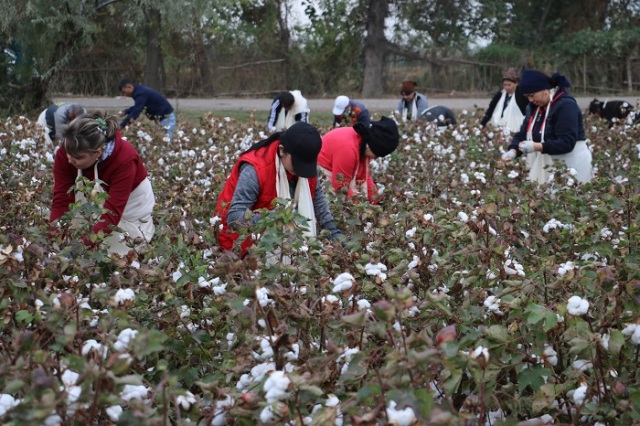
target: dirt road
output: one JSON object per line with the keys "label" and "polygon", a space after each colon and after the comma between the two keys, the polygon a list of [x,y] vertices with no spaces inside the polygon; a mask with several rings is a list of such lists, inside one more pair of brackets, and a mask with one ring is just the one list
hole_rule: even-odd
{"label": "dirt road", "polygon": [[[272,99],[222,98],[199,99],[189,98],[183,99],[168,99],[177,110],[214,111],[249,111],[258,110],[265,111],[269,109]],[[54,102],[80,103],[89,109],[119,110],[133,105],[133,99],[126,97],[115,97],[111,98],[105,97],[53,97]],[[429,106],[442,105],[458,111],[465,109],[486,108],[491,98],[442,98],[428,97]],[[366,105],[371,112],[388,113],[395,110],[399,99],[393,98],[386,99],[357,99]],[[308,99],[309,106],[312,112],[330,112],[333,106],[334,98],[328,99]],[[601,100],[614,99],[625,100],[635,106],[639,101],[639,97],[625,97],[615,96],[611,97],[597,96]],[[578,97],[577,100],[582,110],[586,110],[593,97]]]}

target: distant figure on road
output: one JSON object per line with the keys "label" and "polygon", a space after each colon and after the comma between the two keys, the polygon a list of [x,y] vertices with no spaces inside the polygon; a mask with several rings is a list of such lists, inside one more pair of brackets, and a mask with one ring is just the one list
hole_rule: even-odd
{"label": "distant figure on road", "polygon": [[277,132],[281,132],[292,126],[295,122],[303,122],[308,123],[308,119],[310,111],[306,100],[298,89],[292,91],[283,91],[272,101],[268,123],[268,129],[270,133]]}
{"label": "distant figure on road", "polygon": [[403,80],[400,92],[403,98],[398,102],[397,113],[399,115],[402,122],[413,121],[420,119],[425,110],[428,108],[428,102],[426,96],[417,92],[416,90],[417,82],[412,80]]}
{"label": "distant figure on road", "polygon": [[369,112],[366,106],[362,103],[349,98],[350,97],[344,96],[338,96],[335,100],[334,107],[332,112],[334,117],[333,127],[339,127],[343,125],[348,126],[352,126],[358,122],[363,124],[368,127],[371,123],[371,120]]}
{"label": "distant figure on road", "polygon": [[158,92],[153,89],[143,85],[135,84],[131,79],[122,79],[119,84],[118,89],[123,96],[133,97],[135,104],[131,107],[119,112],[121,116],[127,115],[120,124],[120,128],[124,128],[133,120],[137,119],[144,109],[148,119],[159,122],[165,129],[170,143],[172,141],[174,129],[176,124],[176,119],[173,108],[166,98]]}
{"label": "distant figure on road", "polygon": [[598,117],[605,119],[609,122],[609,129],[617,122],[624,122],[634,109],[634,106],[625,101],[620,100],[606,101],[604,102],[600,101],[596,98],[589,104],[589,113]]}
{"label": "distant figure on road", "polygon": [[457,122],[456,121],[455,115],[452,110],[445,106],[437,105],[427,109],[422,113],[422,117],[428,122],[432,123],[436,123],[438,127],[446,127],[450,125],[455,126]]}
{"label": "distant figure on road", "polygon": [[502,88],[494,95],[481,121],[481,126],[485,127],[489,122],[492,126],[509,129],[513,133],[517,132],[522,124],[526,108],[529,103],[528,99],[521,92],[519,86],[519,74],[515,68],[508,68],[503,71]]}
{"label": "distant figure on road", "polygon": [[78,116],[87,113],[84,107],[78,104],[55,103],[46,108],[38,117],[37,122],[44,130],[45,141],[53,147],[58,145],[62,136],[63,127],[69,123]]}

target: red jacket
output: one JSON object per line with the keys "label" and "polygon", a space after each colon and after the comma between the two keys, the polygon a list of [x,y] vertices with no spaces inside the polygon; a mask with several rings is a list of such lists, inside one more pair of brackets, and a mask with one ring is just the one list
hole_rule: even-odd
{"label": "red jacket", "polygon": [[[367,171],[370,160],[368,157],[359,158],[359,148],[361,141],[361,136],[351,127],[342,127],[331,130],[322,137],[322,148],[318,157],[318,165],[332,172],[332,186],[337,192],[343,185],[348,187],[357,169],[356,182],[357,186],[361,186],[366,180],[367,188],[367,197],[370,202],[374,201],[376,186],[370,175],[367,177]],[[353,191],[349,190],[347,196],[353,196]]]}
{"label": "red jacket", "polygon": [[[218,240],[221,247],[226,250],[233,250],[233,245],[239,234],[231,230],[227,223],[227,214],[238,182],[240,166],[244,163],[250,163],[256,171],[258,178],[260,190],[258,197],[251,210],[266,208],[270,210],[274,207],[273,200],[277,198],[276,183],[276,172],[275,157],[280,141],[274,141],[269,146],[241,155],[235,164],[218,198],[216,209],[216,214],[221,220],[223,226],[222,230],[218,235]],[[317,178],[308,178],[312,198],[315,197]],[[250,237],[241,244],[242,256],[253,243]],[[287,177],[290,179],[294,177],[287,172]]]}
{"label": "red jacket", "polygon": [[[98,178],[105,183],[101,186],[109,195],[104,205],[108,212],[103,214],[100,219],[92,228],[95,233],[101,230],[106,234],[111,233],[110,225],[117,226],[120,220],[131,193],[147,176],[147,171],[137,152],[130,143],[122,138],[118,130],[116,133],[114,150],[108,158],[98,163]],[[78,170],[68,162],[67,154],[63,147],[59,147],[54,160],[54,191],[50,217],[50,221],[56,220],[69,210],[69,205],[75,202],[74,193],[68,190],[75,185]],[[84,169],[82,175],[92,181],[94,180],[94,166]]]}

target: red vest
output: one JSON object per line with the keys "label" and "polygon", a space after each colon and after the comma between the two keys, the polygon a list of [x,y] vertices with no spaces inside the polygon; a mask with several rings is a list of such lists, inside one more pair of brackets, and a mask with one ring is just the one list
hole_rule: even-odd
{"label": "red vest", "polygon": [[[245,163],[251,164],[256,171],[260,189],[258,197],[251,210],[266,208],[270,210],[273,206],[273,200],[277,198],[276,183],[276,172],[275,157],[280,141],[274,141],[268,146],[241,155],[235,164],[219,196],[216,207],[216,215],[221,218],[223,227],[218,236],[220,247],[226,250],[233,250],[234,241],[239,237],[238,233],[232,231],[227,224],[227,215],[239,177],[240,166]],[[241,245],[241,256],[245,255],[248,248],[253,244],[253,240],[249,236]],[[315,197],[317,178],[308,178],[312,198]],[[287,178],[294,177],[287,172]]]}

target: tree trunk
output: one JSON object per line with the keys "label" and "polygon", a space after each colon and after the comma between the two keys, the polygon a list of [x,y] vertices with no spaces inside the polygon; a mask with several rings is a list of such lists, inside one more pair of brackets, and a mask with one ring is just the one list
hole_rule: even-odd
{"label": "tree trunk", "polygon": [[379,97],[384,93],[383,78],[386,49],[386,39],[384,34],[385,26],[385,19],[389,12],[389,0],[368,0],[368,6],[366,28],[367,33],[366,36],[364,50],[364,70],[362,94],[362,98],[372,98]]}
{"label": "tree trunk", "polygon": [[143,81],[144,84],[155,89],[160,90],[164,89],[164,66],[160,40],[161,28],[161,16],[160,11],[153,7],[145,12],[147,19],[147,24],[145,28],[146,42],[146,58]]}

